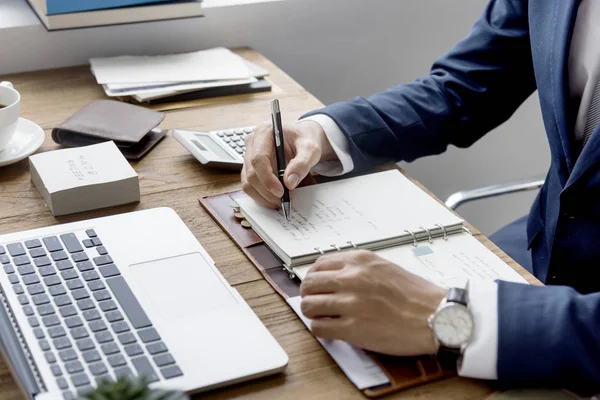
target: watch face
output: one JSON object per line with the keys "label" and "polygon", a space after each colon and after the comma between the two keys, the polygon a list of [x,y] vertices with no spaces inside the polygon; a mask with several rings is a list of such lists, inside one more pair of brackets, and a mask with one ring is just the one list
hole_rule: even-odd
{"label": "watch face", "polygon": [[435,335],[439,342],[444,346],[457,348],[468,342],[473,332],[473,320],[470,311],[464,306],[460,304],[449,304],[441,309],[436,313],[432,323],[432,328]]}

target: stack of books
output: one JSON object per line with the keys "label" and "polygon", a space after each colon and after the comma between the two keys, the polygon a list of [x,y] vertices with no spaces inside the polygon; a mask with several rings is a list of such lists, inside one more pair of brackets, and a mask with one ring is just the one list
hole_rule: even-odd
{"label": "stack of books", "polygon": [[133,23],[183,18],[198,17],[203,16],[201,6],[202,0],[73,0],[27,0],[34,11],[48,30],[57,30]]}
{"label": "stack of books", "polygon": [[150,105],[181,102],[217,97],[270,91],[273,85],[266,79],[268,71],[248,61],[226,48],[219,47],[211,49],[188,53],[152,56],[125,56],[102,58],[92,58],[90,62],[91,70],[97,81],[102,87],[107,96],[131,103]]}

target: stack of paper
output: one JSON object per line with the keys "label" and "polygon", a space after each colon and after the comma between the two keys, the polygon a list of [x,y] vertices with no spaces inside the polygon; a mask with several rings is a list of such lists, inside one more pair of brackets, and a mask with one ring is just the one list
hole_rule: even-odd
{"label": "stack of paper", "polygon": [[231,94],[270,90],[271,86],[264,78],[269,73],[262,68],[251,63],[227,49],[219,47],[213,49],[181,54],[153,56],[125,56],[106,58],[94,58],[90,60],[91,69],[98,83],[102,85],[107,96],[142,103],[152,103],[181,100],[186,98],[193,99]]}
{"label": "stack of paper", "polygon": [[124,157],[113,141],[109,141],[93,145],[52,151],[34,155],[29,158],[31,175],[31,179],[54,216],[65,215],[80,212],[136,202],[140,202],[140,191],[138,175]]}

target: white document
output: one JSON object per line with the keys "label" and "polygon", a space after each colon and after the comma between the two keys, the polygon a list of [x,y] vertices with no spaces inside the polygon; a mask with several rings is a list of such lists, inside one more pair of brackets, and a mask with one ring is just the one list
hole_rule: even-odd
{"label": "white document", "polygon": [[103,85],[103,89],[109,97],[126,96],[136,95],[145,100],[149,100],[166,96],[171,95],[179,94],[191,91],[197,91],[210,88],[247,84],[257,82],[257,78],[245,78],[247,79],[210,81],[181,83],[165,83],[161,85],[140,86],[137,88],[114,88],[115,86],[123,84],[107,84]]}
{"label": "white document", "polygon": [[238,79],[246,79],[253,76],[243,60],[227,48],[213,48],[215,49],[180,54],[153,56],[126,56],[90,59],[91,69],[99,84],[106,84],[125,83],[130,84],[156,82],[160,83],[167,82],[190,82]]}
{"label": "white document", "polygon": [[248,68],[252,77],[244,79],[235,79],[208,81],[192,82],[166,82],[134,83],[108,83],[103,85],[106,94],[112,97],[116,96],[137,95],[148,95],[148,92],[159,92],[163,93],[169,90],[175,91],[227,86],[240,84],[257,82],[257,78],[262,78],[269,75],[269,72],[263,68],[237,55],[235,55],[243,61]]}
{"label": "white document", "polygon": [[[389,383],[389,379],[377,364],[367,355],[365,351],[340,340],[332,340],[317,338],[326,350],[353,384],[360,390]],[[296,313],[307,327],[309,330],[311,326],[311,320],[305,317],[302,313],[300,307],[302,297],[298,296],[287,300],[289,305]]]}
{"label": "white document", "polygon": [[[250,84],[259,81],[254,78],[250,78],[245,80],[217,81],[221,83],[203,87],[203,88],[188,89],[182,90],[160,90],[136,93],[131,96],[140,103],[182,94],[190,93],[205,90],[211,88],[217,87],[221,88],[229,86],[244,85]],[[222,82],[228,82],[225,84]]]}
{"label": "white document", "polygon": [[398,237],[412,241],[410,234],[405,230],[421,231],[421,235],[425,235],[421,225],[434,230],[437,223],[449,229],[452,225],[460,229],[463,221],[422,190],[397,170],[392,170],[323,184],[299,188],[294,191],[291,221],[287,221],[281,213],[275,210],[264,208],[248,197],[237,199],[242,212],[259,234],[286,264],[295,265],[288,260],[299,258],[297,265],[306,254],[315,254],[315,247],[329,252],[337,246],[341,248],[349,248],[351,242],[362,248],[371,249],[386,240],[395,243]]}

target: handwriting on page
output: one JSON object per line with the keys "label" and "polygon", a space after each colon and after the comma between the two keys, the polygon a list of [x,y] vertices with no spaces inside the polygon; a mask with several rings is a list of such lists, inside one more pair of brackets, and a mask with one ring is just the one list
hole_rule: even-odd
{"label": "handwriting on page", "polygon": [[491,265],[477,255],[471,256],[462,251],[458,251],[452,255],[454,258],[462,267],[463,272],[471,277],[476,277],[485,280],[493,281],[502,278],[501,273]]}
{"label": "handwriting on page", "polygon": [[494,281],[498,279],[519,282],[524,282],[523,278],[505,263],[470,235],[458,235],[446,241],[436,241],[432,245],[418,246],[411,251],[425,268],[425,278],[439,285],[446,287],[456,286],[460,287],[468,279],[473,280]]}
{"label": "handwriting on page", "polygon": [[316,235],[324,234],[330,237],[342,237],[346,236],[350,226],[352,230],[359,229],[366,229],[377,230],[378,228],[376,224],[369,220],[367,216],[356,206],[346,199],[339,199],[339,202],[327,204],[320,200],[315,200],[308,210],[299,210],[292,206],[292,220],[288,221],[280,214],[276,219],[282,228],[296,241],[310,240]]}
{"label": "handwriting on page", "polygon": [[98,173],[91,161],[88,160],[85,155],[80,155],[78,159],[68,159],[66,162],[68,168],[78,180],[86,180],[86,175],[97,175]]}
{"label": "handwriting on page", "polygon": [[426,246],[420,246],[412,251],[428,270],[433,281],[437,284],[445,287],[449,287],[457,284],[457,280],[465,283],[467,278],[474,278],[487,281],[492,281],[501,278],[501,274],[492,265],[476,255],[468,254],[460,250],[446,252],[442,250],[437,252]]}
{"label": "handwriting on page", "polygon": [[[437,252],[428,246],[420,246],[413,249],[412,252],[427,270],[427,274],[423,277],[442,287],[448,287],[458,278],[462,276],[460,268],[458,268],[442,256]],[[464,285],[456,285],[460,287]]]}

